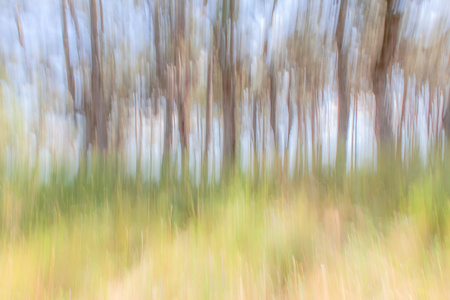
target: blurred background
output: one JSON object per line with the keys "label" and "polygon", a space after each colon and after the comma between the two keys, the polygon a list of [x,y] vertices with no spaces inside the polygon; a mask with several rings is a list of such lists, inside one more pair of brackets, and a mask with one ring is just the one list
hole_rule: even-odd
{"label": "blurred background", "polygon": [[450,271],[449,238],[450,164],[447,138],[450,134],[450,2],[444,0],[19,0],[0,0],[0,270],[0,298],[132,298],[361,298],[450,298],[448,283]]}
{"label": "blurred background", "polygon": [[396,149],[406,165],[414,150],[418,150],[425,164],[431,150],[444,150],[449,92],[450,52],[450,7],[446,1],[294,1],[287,0],[265,1],[236,0],[232,1],[107,1],[3,1],[0,16],[0,74],[2,126],[2,154],[6,159],[8,173],[17,168],[39,168],[41,182],[48,182],[50,170],[64,166],[76,177],[81,157],[94,151],[120,154],[130,175],[135,176],[138,171],[143,179],[159,181],[163,157],[179,166],[173,171],[179,176],[183,158],[188,161],[189,171],[199,183],[201,166],[206,165],[211,179],[219,179],[222,161],[228,157],[239,157],[241,168],[253,174],[255,165],[265,160],[265,173],[280,158],[291,174],[309,172],[313,166],[334,167],[337,155],[348,170],[371,166],[376,169],[377,151],[385,143]]}

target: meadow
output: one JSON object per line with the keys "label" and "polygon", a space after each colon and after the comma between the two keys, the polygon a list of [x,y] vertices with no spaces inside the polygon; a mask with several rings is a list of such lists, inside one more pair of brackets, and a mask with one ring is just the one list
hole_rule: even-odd
{"label": "meadow", "polygon": [[418,159],[413,159],[406,167],[389,158],[378,164],[377,172],[362,169],[339,177],[339,170],[318,168],[309,174],[288,179],[284,170],[275,168],[272,173],[256,178],[243,173],[238,168],[230,169],[218,183],[207,184],[207,177],[197,186],[187,177],[174,180],[168,170],[157,184],[125,176],[120,161],[112,156],[107,158],[93,158],[89,171],[86,162],[82,163],[77,177],[72,182],[64,181],[64,176],[55,172],[47,185],[39,184],[38,172],[16,172],[7,176],[2,173],[0,188],[0,299],[7,299],[291,299],[450,299],[450,200],[450,167],[448,160],[432,159],[426,166]]}

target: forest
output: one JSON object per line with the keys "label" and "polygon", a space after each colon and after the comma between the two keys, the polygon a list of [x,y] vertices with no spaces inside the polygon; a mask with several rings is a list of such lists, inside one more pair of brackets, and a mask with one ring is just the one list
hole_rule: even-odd
{"label": "forest", "polygon": [[450,1],[439,0],[0,0],[0,225],[0,299],[258,299],[262,298],[299,299],[450,299],[450,147]]}

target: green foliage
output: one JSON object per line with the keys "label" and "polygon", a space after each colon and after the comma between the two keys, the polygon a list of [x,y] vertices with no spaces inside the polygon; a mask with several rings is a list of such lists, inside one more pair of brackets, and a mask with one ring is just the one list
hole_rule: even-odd
{"label": "green foliage", "polygon": [[[72,181],[63,179],[63,171],[54,170],[49,184],[40,184],[38,171],[27,176],[19,172],[13,178],[1,174],[0,237],[0,268],[10,268],[12,276],[0,276],[0,289],[5,297],[68,298],[124,297],[138,293],[143,298],[158,295],[189,298],[256,298],[269,295],[282,298],[323,298],[337,291],[351,298],[371,298],[385,287],[381,295],[390,298],[401,285],[413,282],[414,278],[422,278],[411,292],[415,295],[430,296],[422,290],[437,285],[436,295],[444,295],[441,278],[450,272],[448,235],[450,224],[446,217],[450,212],[449,198],[450,188],[446,181],[450,174],[449,163],[440,163],[431,168],[425,168],[419,158],[412,160],[407,168],[396,162],[395,157],[382,156],[376,173],[365,170],[338,176],[334,172],[317,168],[309,175],[289,181],[281,166],[275,166],[271,175],[252,178],[235,167],[227,169],[220,182],[209,184],[205,173],[197,186],[190,177],[174,178],[175,166],[166,166],[158,184],[127,176],[122,161],[113,155],[102,157],[94,155],[90,161],[82,161],[76,178]],[[357,282],[360,288],[351,289]],[[386,289],[386,280],[392,286]]]}

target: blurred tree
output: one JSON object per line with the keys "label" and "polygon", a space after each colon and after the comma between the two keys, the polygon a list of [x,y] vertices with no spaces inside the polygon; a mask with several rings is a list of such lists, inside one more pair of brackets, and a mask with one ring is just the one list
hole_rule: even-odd
{"label": "blurred tree", "polygon": [[[154,1],[153,20],[154,40],[156,60],[156,67],[157,87],[159,91],[159,96],[166,96],[166,102],[165,130],[164,135],[164,156],[163,160],[166,161],[172,145],[173,135],[173,124],[172,120],[173,116],[173,99],[174,91],[173,93],[174,86],[173,82],[174,78],[173,69],[171,65],[169,65],[163,49],[168,48],[163,44],[168,41],[164,37],[164,32],[161,25],[161,18],[164,18],[168,9],[164,4],[159,1]],[[166,22],[166,26],[171,26],[171,22]]]}
{"label": "blurred tree", "polygon": [[[269,71],[270,93],[270,123],[273,133],[275,149],[278,150],[277,122],[277,86],[278,64],[278,60],[273,53],[270,60]],[[274,13],[277,2],[277,0],[274,0],[271,13],[270,27],[272,27]],[[266,32],[266,42],[264,54],[267,55],[267,43],[269,26]]]}
{"label": "blurred tree", "polygon": [[379,53],[377,57],[372,76],[373,84],[373,89],[376,100],[376,108],[375,131],[378,145],[392,143],[393,133],[392,134],[390,100],[386,98],[386,77],[393,60],[399,34],[401,14],[395,7],[396,0],[386,0],[386,11],[384,20],[383,39],[382,45]]}
{"label": "blurred tree", "polygon": [[72,97],[73,109],[73,113],[74,120],[75,122],[76,112],[75,105],[76,107],[75,99],[76,101],[75,94],[75,87],[74,72],[70,62],[70,52],[68,32],[67,26],[66,13],[66,0],[62,0],[62,9],[63,37],[63,41],[65,60],[66,65],[67,81],[69,91]]}
{"label": "blurred tree", "polygon": [[447,104],[447,109],[446,109],[444,114],[443,115],[443,124],[445,132],[447,139],[450,139],[450,111],[449,107],[450,101],[450,93],[449,95],[448,93],[446,102]]}
{"label": "blurred tree", "polygon": [[337,70],[338,92],[338,124],[337,151],[336,166],[340,169],[345,171],[346,154],[349,116],[349,106],[350,96],[348,87],[347,66],[347,53],[345,49],[343,49],[343,42],[347,9],[347,0],[341,0],[338,17],[335,36],[338,54],[337,57]]}
{"label": "blurred tree", "polygon": [[174,34],[175,54],[174,61],[176,62],[177,78],[177,106],[179,130],[183,161],[186,161],[186,156],[189,146],[189,122],[190,124],[189,109],[190,77],[190,72],[188,60],[189,60],[189,48],[185,41],[186,29],[186,10],[185,1],[178,1],[176,4],[176,12],[175,21],[176,31]]}
{"label": "blurred tree", "polygon": [[90,10],[91,32],[91,51],[92,61],[91,84],[91,92],[94,109],[94,122],[95,126],[90,129],[95,128],[95,132],[97,141],[97,147],[100,152],[103,152],[107,150],[108,144],[106,122],[106,117],[104,107],[103,89],[102,80],[100,69],[99,44],[98,39],[97,16],[97,5],[96,0],[90,0]]}
{"label": "blurred tree", "polygon": [[236,75],[236,69],[234,48],[235,32],[235,0],[222,0],[222,11],[220,33],[221,38],[219,50],[220,64],[222,75],[223,103],[224,135],[223,149],[224,157],[224,161],[234,161],[236,150],[236,138],[235,101]]}
{"label": "blurred tree", "polygon": [[208,160],[208,152],[211,139],[212,114],[212,108],[213,86],[213,69],[214,59],[213,52],[214,50],[212,46],[209,52],[208,65],[207,77],[206,100],[206,117],[205,140],[205,151],[204,149],[205,157],[206,164]]}

